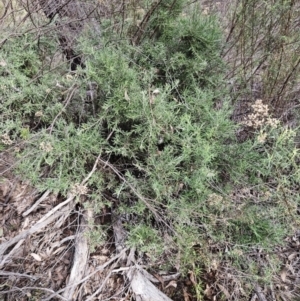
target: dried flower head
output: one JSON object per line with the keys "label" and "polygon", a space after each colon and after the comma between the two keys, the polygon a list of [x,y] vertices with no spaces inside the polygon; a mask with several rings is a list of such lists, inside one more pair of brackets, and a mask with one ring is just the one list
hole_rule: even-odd
{"label": "dried flower head", "polygon": [[269,125],[276,128],[279,123],[279,120],[274,118],[270,117],[268,105],[264,105],[262,100],[261,99],[257,99],[254,104],[251,105],[253,112],[254,113],[249,114],[245,120],[241,123],[249,127],[256,129],[260,128],[266,125]]}
{"label": "dried flower head", "polygon": [[217,205],[218,207],[223,200],[223,197],[220,195],[213,193],[209,195],[208,198],[207,203],[212,206],[213,205]]}
{"label": "dried flower head", "polygon": [[38,111],[35,113],[35,117],[42,117],[43,116],[43,112],[42,111]]}
{"label": "dried flower head", "polygon": [[75,183],[73,187],[71,189],[71,193],[75,195],[86,195],[88,193],[88,189],[86,185],[82,185],[78,183]]}
{"label": "dried flower head", "polygon": [[161,91],[157,88],[154,90],[153,90],[152,94],[154,95],[158,95],[160,92]]}
{"label": "dried flower head", "polygon": [[13,142],[10,138],[8,134],[6,133],[2,135],[1,137],[1,139],[2,137],[1,142],[6,145],[11,145]]}
{"label": "dried flower head", "polygon": [[260,143],[264,143],[266,141],[267,135],[266,133],[261,131],[257,138],[258,142]]}
{"label": "dried flower head", "polygon": [[67,81],[70,81],[74,79],[74,76],[72,74],[68,74],[64,77],[66,77]]}
{"label": "dried flower head", "polygon": [[53,148],[50,142],[41,142],[39,146],[39,148],[43,151],[47,152],[47,153],[52,151],[53,149]]}
{"label": "dried flower head", "polygon": [[160,94],[160,90],[156,88],[157,89],[153,90],[152,94],[150,96],[150,104],[154,104],[156,96],[159,94]]}
{"label": "dried flower head", "polygon": [[280,121],[278,119],[274,118],[268,118],[267,122],[266,124],[271,126],[273,128],[277,128],[278,124],[280,124]]}
{"label": "dried flower head", "polygon": [[208,15],[209,13],[209,7],[207,6],[206,5],[203,9],[202,14],[204,15]]}

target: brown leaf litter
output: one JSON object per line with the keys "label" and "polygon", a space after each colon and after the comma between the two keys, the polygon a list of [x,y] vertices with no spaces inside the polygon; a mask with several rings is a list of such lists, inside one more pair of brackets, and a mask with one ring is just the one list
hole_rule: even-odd
{"label": "brown leaf litter", "polygon": [[[39,300],[43,297],[53,295],[50,300],[58,300],[63,298],[55,293],[62,289],[68,281],[74,255],[74,245],[77,235],[79,221],[81,212],[76,212],[74,207],[67,216],[63,215],[53,221],[46,227],[21,239],[8,248],[0,259],[0,292],[6,296],[6,300]],[[15,237],[29,229],[44,217],[57,205],[58,198],[55,194],[48,193],[45,197],[27,183],[14,176],[9,167],[13,165],[13,159],[6,154],[1,154],[0,169],[1,176],[0,189],[0,247]],[[74,292],[74,295],[78,295],[78,300],[84,300],[101,285],[108,273],[103,270],[95,272],[97,267],[110,260],[111,254],[106,247],[98,247],[89,257],[83,272],[85,275],[94,274],[79,287],[80,292]],[[111,296],[117,292],[122,290],[124,285],[116,274],[107,281],[101,297],[97,296],[90,300],[101,300]],[[42,200],[34,207],[40,196]]]}
{"label": "brown leaf litter", "polygon": [[[27,183],[14,176],[11,168],[14,164],[14,160],[6,154],[1,153],[0,170],[2,178],[0,186],[0,218],[1,222],[0,265],[0,295],[4,295],[7,301],[14,300],[85,300],[89,301],[98,300],[132,300],[133,294],[142,301],[155,300],[171,301],[168,297],[150,282],[160,283],[157,279],[144,270],[135,259],[135,250],[118,249],[111,242],[97,247],[94,252],[90,253],[88,239],[86,233],[90,226],[89,220],[102,221],[91,210],[82,208],[75,200],[81,196],[74,193],[71,188],[66,200],[47,191],[41,193]],[[168,289],[176,287],[176,280],[180,274],[165,277]],[[92,170],[84,180],[78,185],[83,186],[96,169],[99,158],[98,157]],[[122,240],[122,230],[117,227],[111,227],[117,232],[110,239],[114,237]]]}

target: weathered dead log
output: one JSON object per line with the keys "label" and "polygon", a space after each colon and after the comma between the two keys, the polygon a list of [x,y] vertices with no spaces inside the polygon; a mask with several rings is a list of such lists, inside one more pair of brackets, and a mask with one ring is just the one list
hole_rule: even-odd
{"label": "weathered dead log", "polygon": [[88,221],[92,216],[92,212],[89,208],[85,213],[81,220],[81,225],[75,241],[75,252],[73,260],[73,264],[70,275],[69,280],[66,286],[66,288],[63,294],[63,297],[70,301],[78,299],[74,295],[78,285],[83,278],[88,260],[89,254],[88,240],[86,234],[88,227]]}

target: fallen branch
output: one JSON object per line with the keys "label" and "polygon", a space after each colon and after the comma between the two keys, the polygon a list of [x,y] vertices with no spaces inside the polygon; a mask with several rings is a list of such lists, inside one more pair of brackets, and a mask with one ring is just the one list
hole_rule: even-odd
{"label": "fallen branch", "polygon": [[52,293],[52,296],[60,299],[65,301],[69,301],[61,296],[57,293],[55,292],[51,289],[40,287],[31,287],[27,286],[23,288],[13,287],[13,288],[8,290],[0,291],[0,296],[2,295],[6,295],[13,292],[18,291],[26,291],[27,294],[29,290],[39,291],[43,291]]}
{"label": "fallen branch", "polygon": [[134,267],[127,272],[127,276],[130,282],[131,289],[135,296],[135,300],[138,301],[172,301],[172,299],[171,299],[163,293],[154,285],[151,282],[146,276],[144,276],[143,272],[140,268]]}
{"label": "fallen branch", "polygon": [[47,190],[31,207],[21,215],[24,217],[25,217],[38,207],[38,205],[46,199],[50,193],[50,190]]}
{"label": "fallen branch", "polygon": [[[92,301],[103,289],[105,285],[106,285],[114,270],[113,269],[118,265],[120,260],[122,260],[121,256],[115,263],[113,263],[112,267],[111,267],[109,272],[105,278],[102,282],[100,286],[86,301]],[[123,257],[126,255],[125,251]]]}
{"label": "fallen branch", "polygon": [[90,208],[85,214],[81,220],[80,228],[75,241],[75,252],[73,260],[73,264],[70,275],[69,280],[67,284],[66,289],[62,296],[68,300],[73,300],[73,296],[75,291],[77,287],[77,283],[81,280],[84,274],[88,260],[89,253],[88,240],[86,234],[89,218],[93,215]]}

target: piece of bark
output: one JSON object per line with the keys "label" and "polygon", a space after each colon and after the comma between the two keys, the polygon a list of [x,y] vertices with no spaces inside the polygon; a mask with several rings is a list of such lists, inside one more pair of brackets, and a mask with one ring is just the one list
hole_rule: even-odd
{"label": "piece of bark", "polygon": [[144,276],[141,270],[133,267],[134,268],[130,269],[127,273],[127,276],[130,282],[131,289],[135,296],[136,301],[172,301],[172,299],[171,299],[163,293]]}
{"label": "piece of bark", "polygon": [[63,294],[63,297],[70,301],[78,299],[74,295],[78,285],[84,276],[89,255],[88,239],[87,238],[86,233],[88,229],[88,220],[93,214],[90,208],[84,215],[81,221],[80,229],[75,241],[75,252],[73,260],[73,264],[68,282],[65,290]]}

